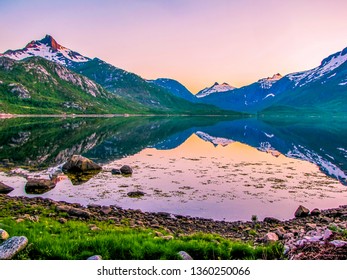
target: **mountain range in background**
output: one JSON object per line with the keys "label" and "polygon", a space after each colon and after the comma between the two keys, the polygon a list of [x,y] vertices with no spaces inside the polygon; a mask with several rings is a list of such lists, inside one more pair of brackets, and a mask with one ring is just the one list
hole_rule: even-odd
{"label": "mountain range in background", "polygon": [[43,40],[31,41],[24,49],[14,50],[9,50],[0,55],[0,112],[15,113],[60,113],[65,112],[82,113],[147,113],[192,114],[233,114],[239,112],[269,114],[291,114],[300,112],[337,114],[347,112],[347,48],[324,59],[319,66],[313,69],[282,76],[278,73],[270,77],[261,79],[254,83],[240,88],[236,88],[226,83],[221,84],[217,83],[200,91],[195,96],[184,85],[172,79],[162,78],[154,80],[146,80],[137,75],[118,68],[97,58],[91,59],[60,45],[48,34]]}
{"label": "mountain range in background", "polygon": [[294,73],[283,76],[278,73],[271,77],[263,78],[252,84],[239,88],[233,88],[226,90],[228,84],[219,85],[216,83],[211,87],[200,91],[195,97],[199,97],[198,102],[214,105],[222,109],[250,113],[273,114],[285,114],[310,113],[329,114],[334,113],[338,114],[347,112],[347,47],[343,50],[331,55],[324,59],[319,66],[310,70]]}
{"label": "mountain range in background", "polygon": [[0,112],[21,114],[26,113],[47,114],[54,113],[101,114],[116,113],[163,114],[226,114],[226,112],[214,106],[203,104],[195,104],[182,98],[175,96],[162,87],[148,82],[137,75],[118,68],[97,58],[91,59],[58,44],[51,36],[47,35],[43,40],[31,41],[25,48],[18,50],[10,50],[0,55]]}

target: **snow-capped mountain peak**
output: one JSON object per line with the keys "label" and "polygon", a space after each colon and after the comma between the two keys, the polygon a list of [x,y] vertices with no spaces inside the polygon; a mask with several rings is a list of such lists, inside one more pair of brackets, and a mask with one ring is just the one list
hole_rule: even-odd
{"label": "snow-capped mountain peak", "polygon": [[235,89],[235,87],[231,86],[227,83],[224,83],[220,84],[217,82],[216,82],[210,87],[208,87],[198,92],[195,96],[199,98],[201,98],[209,95],[213,93],[220,92],[225,92],[230,91]]}
{"label": "snow-capped mountain peak", "polygon": [[328,74],[340,66],[347,61],[347,48],[346,48],[341,51],[331,55],[326,58],[322,60],[321,64],[317,67],[307,71],[293,73],[286,76],[290,79],[295,82],[295,86],[300,86],[300,87],[306,84],[316,80],[327,74]]}
{"label": "snow-capped mountain peak", "polygon": [[86,62],[91,59],[76,52],[64,47],[58,43],[52,36],[46,35],[43,39],[29,42],[23,49],[15,50],[9,50],[2,54],[0,56],[4,56],[16,60],[21,60],[29,57],[36,56],[42,57],[48,60],[59,63],[66,66],[71,64],[74,62]]}
{"label": "snow-capped mountain peak", "polygon": [[271,77],[264,78],[259,80],[258,81],[263,89],[268,89],[272,87],[272,85],[283,77],[281,74],[277,73],[278,74],[275,74]]}

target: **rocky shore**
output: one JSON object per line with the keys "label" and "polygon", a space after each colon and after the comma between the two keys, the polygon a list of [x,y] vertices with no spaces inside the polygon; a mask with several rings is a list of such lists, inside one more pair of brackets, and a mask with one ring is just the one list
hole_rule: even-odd
{"label": "rocky shore", "polygon": [[91,225],[94,221],[112,221],[115,226],[123,226],[158,229],[167,231],[167,238],[200,232],[207,233],[215,233],[229,239],[250,242],[255,245],[268,242],[280,242],[284,245],[286,258],[291,259],[347,259],[347,205],[332,209],[320,210],[316,209],[310,213],[309,210],[305,211],[299,207],[293,219],[282,221],[268,216],[262,221],[258,221],[256,216],[252,217],[252,221],[247,222],[235,221],[237,222],[216,221],[208,219],[177,215],[162,212],[156,213],[150,213],[137,210],[123,209],[115,205],[108,206],[90,205],[84,207],[79,204],[71,204],[64,202],[57,202],[49,199],[20,197],[12,197],[5,195],[0,195],[0,205],[7,205],[13,219],[19,223],[25,220],[36,221],[40,216],[43,208],[47,210],[46,215],[63,223],[69,220],[82,220]]}

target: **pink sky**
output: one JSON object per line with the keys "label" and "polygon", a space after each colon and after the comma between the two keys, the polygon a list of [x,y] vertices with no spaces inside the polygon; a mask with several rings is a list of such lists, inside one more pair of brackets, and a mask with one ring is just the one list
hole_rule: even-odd
{"label": "pink sky", "polygon": [[46,34],[50,34],[61,44],[90,57],[98,57],[116,66],[138,74],[147,79],[166,77],[178,80],[190,89],[194,93],[216,82],[225,82],[238,87],[248,84],[278,72],[282,74],[309,69],[318,66],[321,60],[331,54],[347,47],[347,0],[295,0],[289,1],[253,0],[140,0],[118,1],[75,0],[49,1],[0,0],[0,52],[24,47],[30,40],[43,38]]}

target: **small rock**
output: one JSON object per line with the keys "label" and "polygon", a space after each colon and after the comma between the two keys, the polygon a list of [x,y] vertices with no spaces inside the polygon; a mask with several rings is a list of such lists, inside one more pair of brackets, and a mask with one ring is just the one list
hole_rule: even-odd
{"label": "small rock", "polygon": [[123,173],[119,170],[121,169],[112,169],[111,172],[113,175],[119,175]]}
{"label": "small rock", "polygon": [[284,249],[283,254],[286,255],[289,253],[290,249],[290,247],[286,245],[284,245]]}
{"label": "small rock", "polygon": [[169,235],[170,236],[165,236],[161,237],[162,239],[167,240],[172,240],[175,238],[173,236]]}
{"label": "small rock", "polygon": [[311,212],[311,216],[319,216],[321,213],[321,211],[317,208],[313,209]]}
{"label": "small rock", "polygon": [[283,227],[278,227],[275,232],[275,234],[280,238],[278,239],[283,239],[285,234],[286,234],[286,232]]}
{"label": "small rock", "polygon": [[277,224],[281,222],[280,220],[272,217],[265,217],[263,221],[267,223],[273,224]]}
{"label": "small rock", "polygon": [[136,198],[141,197],[145,195],[145,193],[141,191],[134,191],[132,192],[128,192],[127,195],[132,198]]}
{"label": "small rock", "polygon": [[66,205],[58,205],[56,208],[57,211],[60,212],[67,212],[69,211],[71,207]]}
{"label": "small rock", "polygon": [[330,242],[328,242],[336,247],[343,247],[347,245],[347,242],[346,241],[338,240],[334,240]]}
{"label": "small rock", "polygon": [[112,208],[108,206],[102,206],[100,211],[104,214],[107,215],[111,213],[112,212]]}
{"label": "small rock", "polygon": [[72,172],[70,173],[80,172],[84,172],[101,170],[103,168],[91,160],[87,158],[80,155],[74,155],[68,159],[66,163],[62,166],[62,170],[66,172]]}
{"label": "small rock", "polygon": [[5,230],[1,229],[0,230],[0,240],[7,240],[9,237],[9,235]]}
{"label": "small rock", "polygon": [[91,213],[85,210],[79,209],[80,208],[75,208],[71,207],[68,212],[68,214],[72,215],[73,216],[81,217],[85,218],[89,218],[91,217]]}
{"label": "small rock", "polygon": [[133,171],[131,167],[127,165],[123,165],[120,169],[121,173],[125,175],[130,175],[134,172]]}
{"label": "small rock", "polygon": [[330,229],[326,229],[324,232],[323,239],[325,241],[331,239],[334,234]]}
{"label": "small rock", "polygon": [[283,235],[283,239],[287,240],[290,239],[294,238],[294,233],[290,233],[292,232],[288,233],[287,233]]}
{"label": "small rock", "polygon": [[263,239],[266,242],[274,242],[279,240],[279,239],[276,233],[272,232],[270,232],[266,234]]}
{"label": "small rock", "polygon": [[305,236],[304,239],[312,243],[321,241],[323,238],[323,236]]}
{"label": "small rock", "polygon": [[16,223],[20,223],[26,221],[22,218],[18,218],[17,220],[16,218]]}
{"label": "small rock", "polygon": [[162,237],[163,235],[163,233],[156,231],[153,233],[158,237]]}
{"label": "small rock", "polygon": [[60,218],[58,221],[59,223],[64,224],[67,222],[67,219],[63,218]]}
{"label": "small rock", "polygon": [[53,181],[45,179],[40,179],[28,178],[28,180],[25,186],[25,190],[27,194],[42,194],[49,191],[55,187],[55,185]]}
{"label": "small rock", "polygon": [[340,218],[342,220],[347,220],[347,214],[343,214]]}
{"label": "small rock", "polygon": [[316,229],[317,225],[313,223],[307,223],[306,226],[307,228],[312,229],[310,230]]}
{"label": "small rock", "polygon": [[28,239],[24,236],[15,236],[13,237],[8,239],[0,245],[0,260],[7,260],[11,259],[18,253],[26,247],[28,243]]}
{"label": "small rock", "polygon": [[300,205],[297,210],[296,210],[294,215],[296,216],[294,217],[301,218],[299,217],[304,217],[308,216],[310,212],[309,209],[308,209],[305,207],[301,205]]}
{"label": "small rock", "polygon": [[309,243],[309,241],[305,239],[300,239],[302,240],[297,240],[295,244],[298,248],[302,248],[303,247],[308,243]]}
{"label": "small rock", "polygon": [[184,251],[181,251],[177,254],[184,260],[193,260],[193,259],[188,253]]}
{"label": "small rock", "polygon": [[101,231],[101,229],[99,227],[95,226],[89,228],[91,229],[89,230],[94,231]]}
{"label": "small rock", "polygon": [[0,194],[7,194],[14,190],[15,189],[11,187],[4,184],[0,182]]}
{"label": "small rock", "polygon": [[102,260],[102,256],[98,255],[93,255],[95,256],[92,256],[86,259],[89,260]]}
{"label": "small rock", "polygon": [[330,223],[334,221],[334,219],[332,218],[326,217],[322,217],[321,220],[323,222]]}

